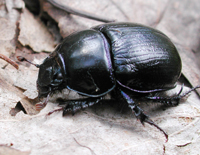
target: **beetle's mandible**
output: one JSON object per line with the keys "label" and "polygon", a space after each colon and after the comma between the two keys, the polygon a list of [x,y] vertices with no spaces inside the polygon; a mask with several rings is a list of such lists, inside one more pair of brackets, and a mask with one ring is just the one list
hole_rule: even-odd
{"label": "beetle's mandible", "polygon": [[[167,36],[158,30],[138,24],[132,23],[112,23],[108,24],[103,24],[90,29],[74,33],[65,38],[62,42],[44,61],[41,65],[35,65],[40,68],[37,82],[37,86],[39,93],[39,97],[47,97],[46,101],[43,103],[36,104],[36,109],[41,110],[47,103],[49,95],[58,90],[61,90],[65,88],[76,91],[76,92],[89,98],[81,100],[68,101],[66,107],[62,109],[63,111],[63,115],[70,111],[74,114],[77,110],[82,109],[100,102],[106,94],[112,91],[117,94],[114,98],[127,103],[135,115],[142,123],[146,122],[156,127],[165,134],[166,138],[168,138],[167,134],[149,118],[137,104],[136,100],[151,100],[173,105],[178,103],[181,98],[190,92],[199,87],[199,85],[181,96],[181,92],[171,97],[160,97],[152,96],[154,93],[168,90],[175,87],[181,73],[181,60],[176,48]],[[27,59],[21,57],[17,57],[22,61]]]}

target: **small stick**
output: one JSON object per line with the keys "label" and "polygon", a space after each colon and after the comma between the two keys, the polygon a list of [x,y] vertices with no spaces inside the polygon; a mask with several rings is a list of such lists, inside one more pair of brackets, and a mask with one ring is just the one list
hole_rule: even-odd
{"label": "small stick", "polygon": [[2,54],[0,54],[0,58],[4,60],[10,64],[17,69],[19,68],[18,64],[14,61]]}
{"label": "small stick", "polygon": [[82,147],[84,147],[90,150],[93,155],[96,155],[94,151],[90,148],[86,146],[81,144],[73,137],[73,138],[77,144],[81,146]]}

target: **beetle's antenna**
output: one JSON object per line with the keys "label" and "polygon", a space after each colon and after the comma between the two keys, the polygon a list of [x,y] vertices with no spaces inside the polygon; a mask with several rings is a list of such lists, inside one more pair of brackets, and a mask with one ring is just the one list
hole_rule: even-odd
{"label": "beetle's antenna", "polygon": [[28,60],[24,57],[20,56],[17,56],[18,61],[22,61],[21,62],[25,61],[37,67],[38,68],[41,66],[38,64],[36,64]]}

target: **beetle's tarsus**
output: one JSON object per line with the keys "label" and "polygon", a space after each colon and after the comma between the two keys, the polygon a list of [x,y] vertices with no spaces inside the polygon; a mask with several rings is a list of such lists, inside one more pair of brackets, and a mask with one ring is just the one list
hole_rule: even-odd
{"label": "beetle's tarsus", "polygon": [[[166,138],[166,143],[168,140],[168,134],[161,128],[150,119],[147,117],[145,117],[147,118],[143,121],[155,127],[161,131],[165,136]],[[143,124],[143,123],[142,122],[142,124]]]}
{"label": "beetle's tarsus", "polygon": [[148,115],[144,114],[142,109],[140,107],[136,106],[134,106],[134,108],[131,108],[132,106],[129,105],[129,106],[132,110],[134,113],[137,119],[141,121],[139,122],[143,123],[141,124],[144,125],[144,121],[145,122],[155,127],[161,131],[165,136],[166,138],[166,143],[168,140],[168,134],[161,128],[150,119]]}
{"label": "beetle's tarsus", "polygon": [[66,106],[63,110],[63,114],[62,115],[64,116],[69,113],[71,113],[73,116],[75,114],[75,110],[73,110],[73,107]]}
{"label": "beetle's tarsus", "polygon": [[149,116],[143,113],[143,110],[138,106],[136,104],[128,94],[123,91],[119,89],[117,90],[119,90],[121,95],[123,99],[125,99],[133,113],[134,113],[137,119],[141,121],[139,122],[143,123],[141,124],[144,125],[144,121],[145,122],[155,127],[161,131],[165,136],[166,138],[166,143],[168,140],[168,134],[161,128],[150,119],[149,120]]}
{"label": "beetle's tarsus", "polygon": [[150,119],[149,120],[149,116],[143,113],[143,110],[139,107],[135,105],[131,105],[131,103],[129,106],[135,115],[138,120],[140,120],[140,121],[144,126],[144,122],[145,122],[155,127],[161,131],[165,136],[166,138],[166,143],[168,140],[168,134],[161,128]]}
{"label": "beetle's tarsus", "polygon": [[54,111],[51,111],[47,114],[48,116],[54,113],[55,112],[63,111],[64,109],[62,106],[61,108],[53,110]]}

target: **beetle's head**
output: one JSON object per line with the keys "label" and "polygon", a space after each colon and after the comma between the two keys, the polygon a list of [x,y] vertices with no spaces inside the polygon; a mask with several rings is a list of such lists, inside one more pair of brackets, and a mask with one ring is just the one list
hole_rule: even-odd
{"label": "beetle's head", "polygon": [[60,66],[59,66],[54,57],[47,57],[44,61],[39,67],[39,72],[37,82],[37,87],[39,95],[38,94],[39,99],[41,97],[46,97],[48,94],[53,92],[53,91],[61,89],[61,87],[60,86],[63,81],[63,74],[62,74]]}
{"label": "beetle's head", "polygon": [[61,69],[56,60],[54,57],[48,56],[41,65],[34,64],[28,60],[22,57],[18,57],[18,60],[22,61],[26,61],[34,65],[38,68],[39,68],[39,72],[37,82],[38,96],[39,98],[43,97],[47,97],[48,95],[57,90],[59,90],[63,88],[60,86],[63,81],[63,75],[61,71]]}

